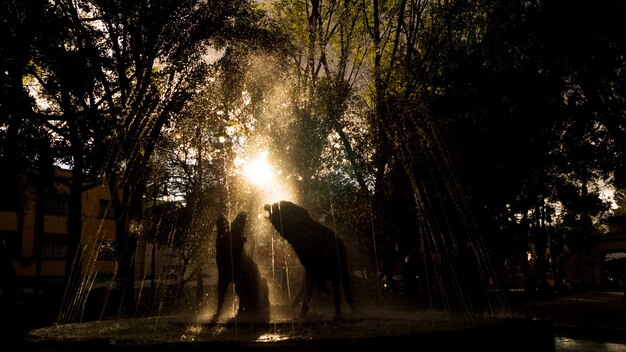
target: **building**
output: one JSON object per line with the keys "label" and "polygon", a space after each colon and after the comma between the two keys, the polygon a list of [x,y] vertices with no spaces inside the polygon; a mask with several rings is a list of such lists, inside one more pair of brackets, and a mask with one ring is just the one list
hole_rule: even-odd
{"label": "building", "polygon": [[[16,275],[21,279],[41,277],[54,282],[62,283],[65,270],[67,251],[66,247],[69,192],[73,171],[58,167],[54,167],[52,190],[46,194],[43,214],[37,209],[36,194],[33,187],[24,201],[24,212],[17,212],[13,209],[0,208],[0,237],[3,241],[13,265]],[[82,194],[82,224],[81,245],[84,260],[81,274],[104,279],[113,275],[115,268],[113,241],[115,237],[115,224],[107,186],[102,184],[91,187]],[[40,219],[43,219],[43,226],[37,226]]]}

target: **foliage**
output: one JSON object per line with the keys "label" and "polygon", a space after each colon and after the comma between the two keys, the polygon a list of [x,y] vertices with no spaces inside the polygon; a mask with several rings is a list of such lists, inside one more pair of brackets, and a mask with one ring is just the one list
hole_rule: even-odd
{"label": "foliage", "polygon": [[[440,265],[442,270],[454,271],[444,263],[425,262],[445,252],[453,263],[464,248],[477,248],[476,259],[486,270],[491,258],[498,267],[516,261],[525,275],[570,254],[591,250],[598,237],[621,231],[622,203],[613,214],[602,196],[602,184],[623,190],[626,175],[624,121],[625,39],[618,14],[624,11],[624,1],[445,1],[397,0],[367,2],[353,1],[278,1],[254,3],[246,1],[84,1],[8,1],[3,4],[1,44],[0,148],[5,184],[16,185],[2,196],[17,199],[18,174],[37,174],[35,160],[47,155],[72,167],[78,176],[93,176],[108,182],[117,212],[119,243],[130,240],[129,223],[163,184],[186,205],[165,211],[181,242],[176,245],[185,258],[201,258],[216,214],[255,206],[255,195],[242,180],[240,167],[258,151],[267,150],[284,183],[292,183],[295,198],[318,216],[331,220],[367,259],[376,255],[373,271],[391,273],[394,261],[406,260],[415,272]],[[528,267],[528,251],[536,255],[536,268]]]}

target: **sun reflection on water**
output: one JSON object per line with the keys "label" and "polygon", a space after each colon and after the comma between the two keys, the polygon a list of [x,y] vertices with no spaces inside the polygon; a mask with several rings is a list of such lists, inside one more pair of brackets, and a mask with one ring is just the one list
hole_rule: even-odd
{"label": "sun reflection on water", "polygon": [[265,333],[260,336],[255,340],[258,342],[272,342],[285,341],[285,340],[289,339],[289,337],[285,335],[274,333]]}

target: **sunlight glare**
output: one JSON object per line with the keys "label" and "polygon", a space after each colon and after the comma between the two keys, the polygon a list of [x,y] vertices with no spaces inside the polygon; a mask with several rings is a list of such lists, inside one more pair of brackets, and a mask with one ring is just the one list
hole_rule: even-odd
{"label": "sunlight glare", "polygon": [[250,182],[259,186],[264,186],[270,183],[274,175],[273,169],[269,164],[267,160],[267,153],[268,152],[264,151],[257,156],[254,160],[244,166],[244,173],[246,177]]}

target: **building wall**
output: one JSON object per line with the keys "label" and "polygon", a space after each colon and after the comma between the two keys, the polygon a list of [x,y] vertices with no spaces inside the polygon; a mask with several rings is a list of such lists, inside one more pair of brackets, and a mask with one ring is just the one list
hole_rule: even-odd
{"label": "building wall", "polygon": [[[0,211],[0,232],[7,245],[17,276],[37,276],[37,251],[41,250],[41,257],[40,276],[62,277],[64,273],[66,254],[67,224],[67,202],[69,194],[68,184],[71,179],[71,171],[56,167],[54,175],[55,179],[54,191],[49,193],[43,221],[43,233],[40,237],[36,235],[36,216],[37,212],[34,193],[25,202],[25,210],[22,217],[14,211]],[[82,275],[90,275],[113,274],[115,267],[115,263],[110,256],[102,255],[102,248],[106,248],[115,239],[115,222],[112,217],[108,216],[103,206],[109,202],[108,188],[104,185],[99,185],[84,192],[82,196],[83,228],[81,238],[81,245],[84,257]]]}

